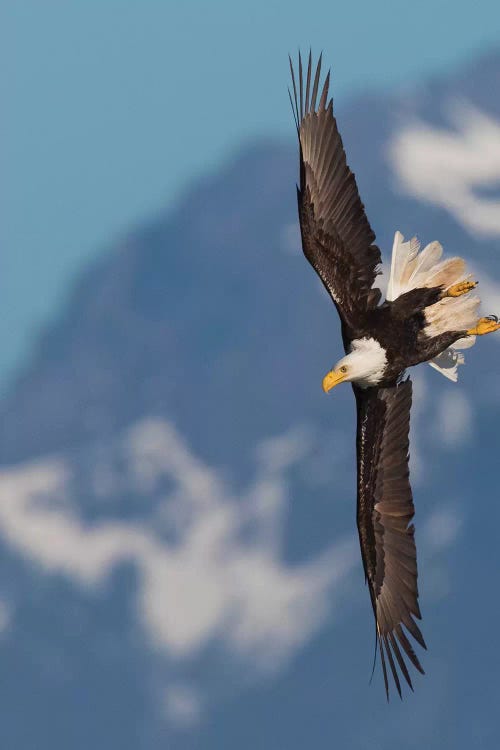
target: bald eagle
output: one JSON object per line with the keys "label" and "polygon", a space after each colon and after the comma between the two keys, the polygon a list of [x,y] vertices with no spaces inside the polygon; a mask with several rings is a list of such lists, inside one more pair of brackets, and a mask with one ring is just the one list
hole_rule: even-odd
{"label": "bald eagle", "polygon": [[462,258],[442,259],[442,246],[434,241],[421,250],[416,237],[406,243],[399,231],[395,234],[386,300],[381,302],[381,292],[374,284],[382,258],[358,192],[355,178],[348,166],[329,95],[329,71],[320,90],[321,55],[313,75],[311,53],[304,81],[302,60],[299,53],[297,78],[290,58],[293,94],[289,91],[299,141],[300,181],[297,192],[303,253],[318,274],[338,311],[345,354],[322,381],[325,393],[342,382],[351,382],[357,407],[357,524],[363,565],[373,610],[386,694],[389,698],[388,665],[401,698],[401,686],[397,666],[410,688],[414,689],[405,657],[419,672],[424,673],[409,637],[426,649],[424,639],[416,620],[421,618],[418,600],[416,551],[413,521],[414,507],[409,479],[409,427],[412,392],[411,380],[405,374],[409,367],[427,362],[452,381],[457,379],[458,366],[464,362],[462,351],[475,343],[475,337],[500,329],[496,316],[478,318],[479,299],[471,293],[477,283],[468,277]]}

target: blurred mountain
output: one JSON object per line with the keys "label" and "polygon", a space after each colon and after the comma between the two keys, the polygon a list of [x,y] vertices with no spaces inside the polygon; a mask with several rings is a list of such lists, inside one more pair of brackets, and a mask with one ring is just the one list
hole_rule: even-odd
{"label": "blurred mountain", "polygon": [[[342,353],[336,311],[301,253],[296,213],[297,148],[294,140],[253,142],[179,198],[177,205],[132,231],[79,278],[59,319],[41,333],[31,361],[0,406],[0,603],[0,642],[3,664],[1,739],[5,748],[208,748],[327,747],[333,741],[354,748],[497,747],[493,714],[500,698],[493,623],[500,609],[494,596],[499,517],[495,460],[500,402],[498,341],[480,341],[468,355],[457,386],[423,366],[415,374],[412,452],[424,633],[431,650],[423,658],[427,674],[404,703],[386,706],[379,673],[368,688],[373,642],[373,626],[354,533],[355,502],[354,407],[349,388],[326,398],[320,388],[322,375]],[[448,253],[466,256],[477,271],[488,313],[500,311],[500,268],[496,247],[500,233],[500,54],[495,52],[444,78],[389,94],[369,92],[338,108],[338,121],[367,211],[387,260],[396,228],[425,242],[439,238]]]}

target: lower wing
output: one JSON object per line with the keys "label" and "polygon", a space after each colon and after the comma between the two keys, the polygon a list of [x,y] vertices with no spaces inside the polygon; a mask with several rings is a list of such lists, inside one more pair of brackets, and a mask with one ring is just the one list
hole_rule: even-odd
{"label": "lower wing", "polygon": [[413,523],[414,508],[409,478],[409,427],[412,392],[411,380],[407,380],[393,387],[363,389],[354,387],[357,405],[357,439],[358,495],[357,522],[364,568],[376,622],[377,635],[387,697],[389,693],[386,662],[386,657],[400,697],[401,688],[396,662],[409,687],[413,687],[403,653],[422,675],[423,670],[408,637],[407,632],[425,649],[425,642],[414,618],[421,619],[418,602],[417,565]]}

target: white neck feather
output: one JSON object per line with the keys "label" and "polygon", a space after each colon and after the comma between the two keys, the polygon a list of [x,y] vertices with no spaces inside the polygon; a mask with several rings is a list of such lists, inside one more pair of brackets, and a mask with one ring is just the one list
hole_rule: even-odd
{"label": "white neck feather", "polygon": [[353,340],[351,344],[351,352],[336,364],[335,369],[345,366],[347,367],[347,375],[345,379],[350,382],[354,382],[362,387],[374,386],[381,381],[387,364],[387,359],[386,352],[377,340],[373,338],[365,337],[365,338]]}

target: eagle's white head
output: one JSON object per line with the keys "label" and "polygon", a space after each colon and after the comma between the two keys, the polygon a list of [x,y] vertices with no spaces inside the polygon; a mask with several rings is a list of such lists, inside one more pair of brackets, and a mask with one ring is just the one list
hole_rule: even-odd
{"label": "eagle's white head", "polygon": [[362,387],[367,387],[376,385],[382,380],[387,363],[386,352],[377,340],[370,338],[354,339],[351,344],[351,351],[335,365],[333,369],[323,378],[323,388],[325,392],[330,391],[333,387],[342,382],[353,382]]}

